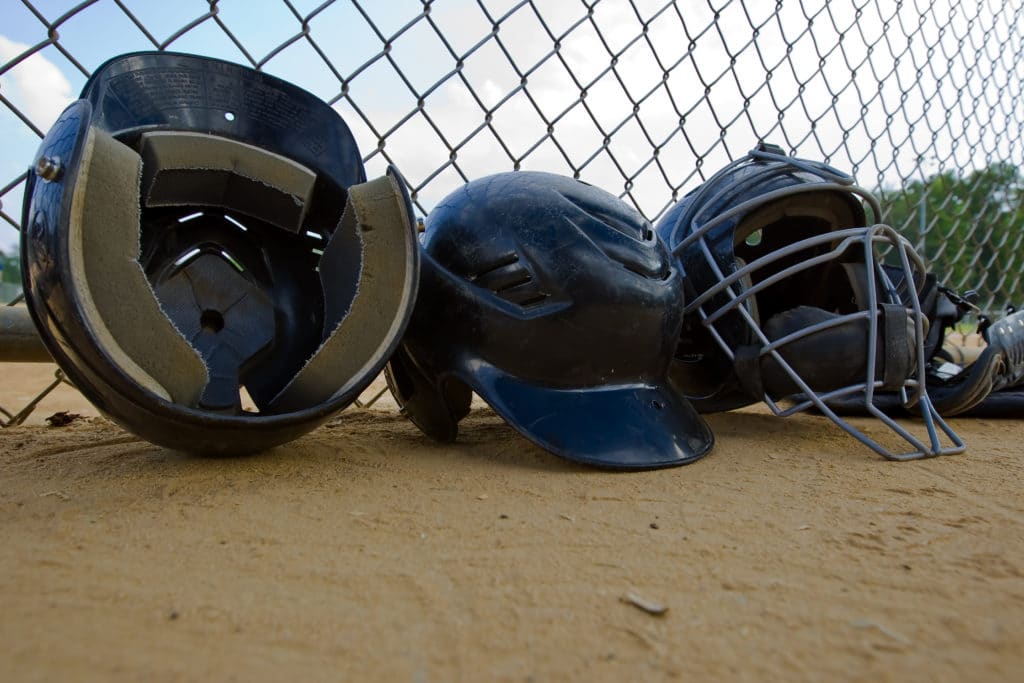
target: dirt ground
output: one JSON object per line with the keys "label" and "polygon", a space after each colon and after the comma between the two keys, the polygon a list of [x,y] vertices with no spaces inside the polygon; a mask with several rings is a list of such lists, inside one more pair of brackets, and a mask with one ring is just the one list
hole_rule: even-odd
{"label": "dirt ground", "polygon": [[[563,462],[531,445],[487,409],[474,410],[453,446],[431,443],[387,404],[368,411],[351,409],[326,426],[287,446],[242,459],[201,459],[152,446],[95,416],[73,390],[64,387],[42,405],[30,424],[0,432],[0,669],[3,680],[396,680],[400,681],[717,680],[1020,681],[1024,667],[1024,495],[1021,488],[1024,421],[957,420],[952,423],[969,444],[968,454],[909,463],[887,463],[817,416],[777,419],[757,409],[710,417],[718,441],[712,456],[687,467],[632,475],[600,472]],[[53,367],[4,365],[0,404],[10,411],[52,377]],[[62,427],[45,427],[44,418],[62,409],[86,415]],[[624,600],[629,595],[669,608],[657,617]]]}

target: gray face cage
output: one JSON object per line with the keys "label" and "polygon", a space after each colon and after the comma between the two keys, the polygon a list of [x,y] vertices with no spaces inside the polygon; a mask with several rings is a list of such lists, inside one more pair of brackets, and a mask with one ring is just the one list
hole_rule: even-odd
{"label": "gray face cage", "polygon": [[[697,250],[713,273],[714,283],[696,282],[697,296],[685,307],[685,315],[697,316],[736,370],[737,377],[749,395],[759,396],[775,415],[785,417],[814,408],[866,446],[890,460],[907,460],[963,452],[964,444],[935,411],[926,388],[923,344],[928,327],[916,291],[926,272],[924,261],[907,240],[889,226],[841,227],[797,240],[762,254],[747,263],[740,258],[723,264],[723,248],[708,237],[729,220],[738,220],[732,247],[757,244],[772,223],[822,210],[823,191],[857,196],[870,206],[875,217],[882,215],[877,200],[848,176],[828,166],[794,159],[761,149],[723,169],[704,185],[713,188],[716,180],[753,159],[774,162],[717,191],[737,196],[747,184],[754,197],[714,216],[709,208],[721,204],[711,196],[684,229],[685,237],[673,251],[676,255]],[[769,301],[773,290],[790,279],[829,267],[845,274],[851,293],[846,310],[831,312],[803,305],[804,301],[786,301],[787,308],[763,325],[759,297],[778,308],[778,302]],[[866,411],[887,426],[899,439],[895,448],[886,447],[829,408],[830,399],[862,397]],[[920,414],[927,434],[921,439],[875,406],[875,391],[896,391],[904,407]],[[754,189],[777,181],[795,170],[814,173],[825,182],[796,184],[758,194]],[[792,294],[803,290],[791,287],[782,291]],[[827,286],[812,277],[806,282]],[[892,264],[882,266],[887,253]]]}

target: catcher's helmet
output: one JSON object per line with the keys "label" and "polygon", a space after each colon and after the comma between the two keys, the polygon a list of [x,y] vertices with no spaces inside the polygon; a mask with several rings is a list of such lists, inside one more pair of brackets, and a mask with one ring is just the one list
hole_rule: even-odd
{"label": "catcher's helmet", "polygon": [[[898,460],[960,451],[964,446],[933,410],[926,390],[922,345],[926,325],[917,295],[925,274],[922,260],[907,241],[886,225],[868,225],[864,202],[880,217],[878,201],[845,174],[824,164],[786,157],[779,148],[762,144],[747,156],[725,167],[672,208],[656,226],[687,276],[687,302],[682,333],[671,371],[699,412],[727,410],[763,400],[777,415],[788,415],[814,407],[878,453]],[[832,398],[861,396],[867,411],[884,422],[911,446],[910,452],[892,452],[834,413],[827,404]],[[925,444],[874,406],[875,390],[899,391],[903,404],[919,403],[929,433]],[[887,249],[895,256],[898,281],[881,263],[880,251]],[[942,446],[936,427],[944,431],[954,445]],[[779,401],[789,398],[796,403],[784,408]]]}
{"label": "catcher's helmet", "polygon": [[714,443],[710,430],[666,375],[682,319],[682,282],[663,244],[643,217],[608,193],[572,179],[544,173],[515,171],[474,181],[448,196],[429,214],[424,235],[420,292],[410,325],[386,371],[391,390],[406,415],[425,433],[439,440],[453,440],[474,390],[524,436],[561,457],[608,468],[635,469],[683,465],[706,454]]}
{"label": "catcher's helmet", "polygon": [[[187,451],[237,453],[269,448],[306,432],[355,399],[385,364],[410,314],[417,280],[418,252],[408,196],[397,172],[367,183],[352,134],[336,112],[310,94],[277,78],[219,60],[167,53],[138,53],[115,58],[100,67],[44,139],[26,192],[22,262],[27,303],[48,351],[83,394],[119,424],[153,442]],[[242,410],[239,387],[245,388],[259,410],[254,413]]]}

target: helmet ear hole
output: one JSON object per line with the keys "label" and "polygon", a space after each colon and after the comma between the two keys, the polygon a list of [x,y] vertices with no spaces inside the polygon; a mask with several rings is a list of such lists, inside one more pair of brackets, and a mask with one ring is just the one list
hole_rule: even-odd
{"label": "helmet ear hole", "polygon": [[447,377],[442,384],[442,392],[452,418],[457,422],[464,418],[469,413],[472,399],[472,391],[469,386],[457,378],[453,377]]}
{"label": "helmet ear hole", "polygon": [[458,432],[458,422],[468,414],[472,397],[471,389],[457,378],[449,377],[439,381],[420,366],[405,347],[400,347],[393,355],[385,368],[385,378],[390,391],[398,404],[402,413],[427,435],[439,441],[450,442],[456,439]]}

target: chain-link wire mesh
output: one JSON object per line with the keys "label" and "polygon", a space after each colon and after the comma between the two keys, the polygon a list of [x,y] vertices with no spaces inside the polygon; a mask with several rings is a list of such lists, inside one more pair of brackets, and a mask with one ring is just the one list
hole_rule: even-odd
{"label": "chain-link wire mesh", "polygon": [[[957,290],[978,289],[984,311],[1024,302],[1019,274],[1024,216],[1024,92],[1024,0],[776,0],[388,0],[182,0],[168,4],[141,0],[0,0],[0,136],[0,219],[10,227],[3,249],[10,256],[17,234],[24,182],[35,144],[95,68],[114,55],[136,50],[165,49],[219,57],[270,72],[311,91],[334,106],[352,128],[372,176],[394,162],[410,182],[415,205],[425,215],[442,196],[469,179],[509,169],[540,169],[575,176],[622,196],[653,221],[704,178],[763,139],[791,152],[851,171],[882,196],[886,220],[918,245],[947,284]],[[17,296],[16,258],[5,260],[6,299]]]}

